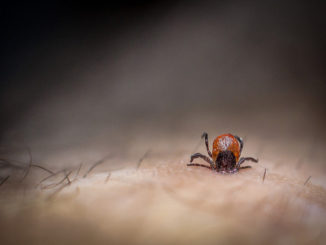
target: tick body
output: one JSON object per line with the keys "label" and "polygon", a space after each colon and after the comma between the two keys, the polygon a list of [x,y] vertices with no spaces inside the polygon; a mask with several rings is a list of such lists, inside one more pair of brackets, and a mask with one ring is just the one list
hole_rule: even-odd
{"label": "tick body", "polygon": [[[213,142],[213,146],[212,153],[209,149],[208,140],[208,134],[203,132],[202,138],[204,138],[207,150],[209,157],[206,156],[199,153],[192,154],[188,166],[198,166],[207,167],[215,170],[222,173],[234,173],[238,171],[241,167],[240,166],[243,162],[248,161],[258,162],[258,160],[251,157],[240,158],[243,146],[243,142],[241,138],[235,135],[229,134],[224,134],[217,137],[215,139]],[[192,163],[195,158],[201,158],[210,164],[210,166]]]}

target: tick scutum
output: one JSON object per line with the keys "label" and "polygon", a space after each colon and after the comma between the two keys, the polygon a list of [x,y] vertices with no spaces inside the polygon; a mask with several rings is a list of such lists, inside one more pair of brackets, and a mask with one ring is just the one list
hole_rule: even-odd
{"label": "tick scutum", "polygon": [[226,150],[219,153],[216,160],[216,165],[218,170],[230,171],[231,170],[235,169],[236,163],[236,159],[234,154],[230,151]]}

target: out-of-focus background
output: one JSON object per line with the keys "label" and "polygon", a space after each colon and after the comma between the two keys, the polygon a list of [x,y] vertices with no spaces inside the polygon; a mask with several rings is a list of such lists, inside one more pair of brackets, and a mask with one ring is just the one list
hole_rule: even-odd
{"label": "out-of-focus background", "polygon": [[[6,243],[56,243],[55,236],[63,243],[158,243],[189,243],[193,242],[222,243],[323,243],[325,230],[326,184],[325,146],[326,142],[325,65],[326,21],[322,2],[287,1],[114,1],[109,3],[89,2],[70,3],[57,1],[48,1],[43,3],[5,3],[0,8],[2,36],[1,40],[0,141],[0,233]],[[243,155],[260,158],[259,164],[251,164],[252,168],[233,176],[218,175],[207,170],[185,167],[191,153],[206,151],[200,138],[203,131],[208,131],[210,143],[219,134],[230,132],[243,137],[245,142]]]}

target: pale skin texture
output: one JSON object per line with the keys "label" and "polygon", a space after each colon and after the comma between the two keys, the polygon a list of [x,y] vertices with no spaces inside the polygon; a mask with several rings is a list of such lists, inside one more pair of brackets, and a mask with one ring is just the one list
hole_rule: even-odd
{"label": "pale skin texture", "polygon": [[[322,180],[325,176],[317,165],[312,169],[304,165],[296,169],[297,161],[277,165],[277,158],[268,148],[260,152],[259,145],[264,144],[263,139],[252,137],[248,139],[244,147],[244,153],[261,157],[259,163],[250,163],[252,168],[244,169],[235,174],[221,174],[205,168],[187,167],[186,165],[195,145],[198,151],[205,152],[204,140],[193,139],[183,140],[170,134],[168,145],[156,138],[147,137],[148,142],[158,147],[154,149],[139,147],[144,137],[133,139],[133,145],[123,157],[115,154],[106,158],[88,173],[89,169],[105,155],[95,151],[96,159],[83,164],[81,168],[78,163],[71,167],[70,184],[65,180],[59,185],[52,188],[51,184],[60,182],[64,177],[63,173],[36,186],[49,173],[33,168],[22,185],[14,184],[14,176],[1,187],[0,217],[1,237],[5,244],[33,244],[37,243],[56,244],[64,243],[75,244],[106,244],[110,243],[129,244],[164,244],[168,243],[189,244],[214,244],[218,243],[239,244],[272,244],[284,242],[295,244],[321,244],[325,241],[326,193]],[[64,154],[56,154],[48,164],[68,157]],[[22,173],[16,172],[16,178],[20,180]],[[90,153],[79,152],[82,157]],[[264,169],[268,169],[263,182]],[[310,174],[313,177],[305,183]],[[297,143],[297,149],[303,146]],[[198,163],[206,163],[198,159]],[[76,150],[73,155],[78,155]]]}

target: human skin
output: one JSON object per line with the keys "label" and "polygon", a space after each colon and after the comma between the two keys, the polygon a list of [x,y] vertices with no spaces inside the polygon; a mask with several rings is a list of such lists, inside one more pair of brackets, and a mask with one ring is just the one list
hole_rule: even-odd
{"label": "human skin", "polygon": [[[297,161],[278,163],[279,156],[267,149],[260,150],[260,145],[270,143],[258,137],[246,137],[243,153],[259,157],[259,163],[245,163],[252,167],[233,174],[221,174],[206,168],[191,167],[186,166],[193,151],[205,152],[204,140],[192,138],[187,140],[168,135],[169,142],[155,138],[147,138],[151,146],[156,144],[157,148],[146,148],[147,144],[143,143],[143,137],[134,138],[134,143],[123,156],[115,152],[94,167],[103,156],[97,151],[98,158],[83,164],[65,165],[71,184],[66,180],[56,186],[66,175],[61,173],[39,184],[49,174],[39,169],[32,169],[22,184],[18,181],[24,174],[18,172],[1,187],[0,219],[1,239],[7,244],[33,244],[37,243],[56,244],[60,243],[79,244],[105,244],[109,243],[126,244],[178,243],[183,244],[214,244],[219,243],[238,244],[272,244],[286,242],[292,244],[323,244],[325,238],[326,194],[323,169],[316,164],[308,166]],[[49,162],[63,161],[67,153],[52,157]],[[305,142],[298,142],[295,149],[305,148]],[[199,163],[206,164],[201,160],[195,160]],[[55,172],[63,169],[59,166]],[[86,155],[92,152],[79,153]],[[274,139],[270,144],[276,144]],[[294,154],[289,149],[288,154]],[[51,165],[46,166],[52,169]]]}

